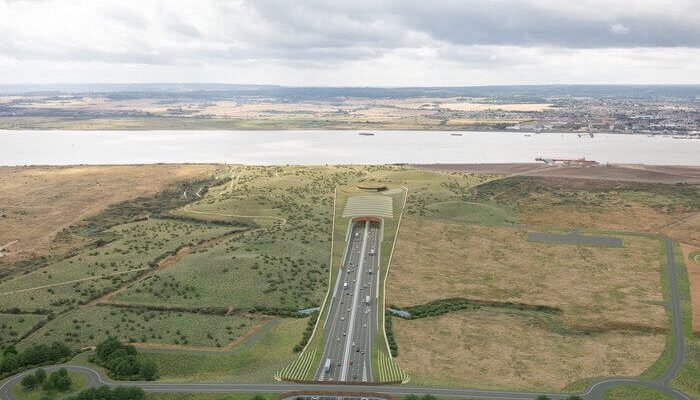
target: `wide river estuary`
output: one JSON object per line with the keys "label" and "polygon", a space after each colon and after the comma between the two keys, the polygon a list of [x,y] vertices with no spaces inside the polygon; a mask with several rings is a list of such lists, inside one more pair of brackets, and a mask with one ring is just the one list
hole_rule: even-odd
{"label": "wide river estuary", "polygon": [[0,130],[0,166],[31,165],[185,163],[239,163],[265,165],[304,164],[460,163],[511,163],[534,162],[536,157],[551,158],[584,158],[602,163],[638,163],[662,165],[700,165],[700,140],[678,139],[658,136],[610,134],[598,134],[593,138],[558,133],[526,134],[518,132],[462,132],[460,137],[453,132],[429,131],[378,131],[372,136],[364,136],[354,131],[65,131]]}

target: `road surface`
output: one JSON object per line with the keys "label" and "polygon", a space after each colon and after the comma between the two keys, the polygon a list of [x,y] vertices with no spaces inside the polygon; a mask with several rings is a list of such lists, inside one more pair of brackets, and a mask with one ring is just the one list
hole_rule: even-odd
{"label": "road surface", "polygon": [[372,382],[371,351],[375,333],[377,329],[377,281],[379,265],[379,255],[378,251],[381,238],[381,222],[353,221],[350,228],[339,273],[335,283],[328,314],[323,322],[324,342],[323,356],[314,376],[315,380],[327,382]]}

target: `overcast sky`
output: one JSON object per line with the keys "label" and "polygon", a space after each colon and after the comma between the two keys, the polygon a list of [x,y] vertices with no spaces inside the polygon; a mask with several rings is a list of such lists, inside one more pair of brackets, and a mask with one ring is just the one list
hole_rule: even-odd
{"label": "overcast sky", "polygon": [[221,0],[0,0],[0,83],[165,82],[265,83],[290,85],[359,86],[364,85],[407,86],[555,83],[700,83],[700,0],[463,0],[459,1],[421,0],[338,0],[334,1],[276,0],[225,1]]}

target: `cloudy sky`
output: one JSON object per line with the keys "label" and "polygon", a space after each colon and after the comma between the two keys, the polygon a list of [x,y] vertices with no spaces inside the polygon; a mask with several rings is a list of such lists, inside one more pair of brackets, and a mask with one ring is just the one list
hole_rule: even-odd
{"label": "cloudy sky", "polygon": [[0,83],[167,82],[266,83],[292,85],[360,86],[365,85],[405,86],[555,83],[700,83],[700,0],[347,0],[229,0],[0,0]]}

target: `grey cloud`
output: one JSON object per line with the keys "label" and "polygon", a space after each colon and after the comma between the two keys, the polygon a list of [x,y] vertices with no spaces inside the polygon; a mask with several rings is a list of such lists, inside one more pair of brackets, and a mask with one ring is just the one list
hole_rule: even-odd
{"label": "grey cloud", "polygon": [[[345,40],[368,41],[388,45],[406,45],[401,33],[408,31],[423,33],[437,40],[460,45],[480,45],[555,46],[579,48],[632,47],[700,47],[700,23],[694,18],[700,15],[700,2],[695,13],[682,18],[635,11],[612,18],[599,16],[602,10],[591,9],[585,14],[572,10],[548,9],[541,7],[530,1],[516,0],[488,1],[478,0],[430,2],[411,0],[395,0],[380,2],[329,3],[320,1],[287,2],[279,0],[257,0],[250,3],[265,18],[292,32],[299,34],[321,35],[329,44],[342,44]],[[391,21],[399,25],[403,30],[383,32],[371,29],[372,22]],[[332,25],[342,17],[356,24]],[[668,7],[673,7],[676,1],[668,1]]]}

